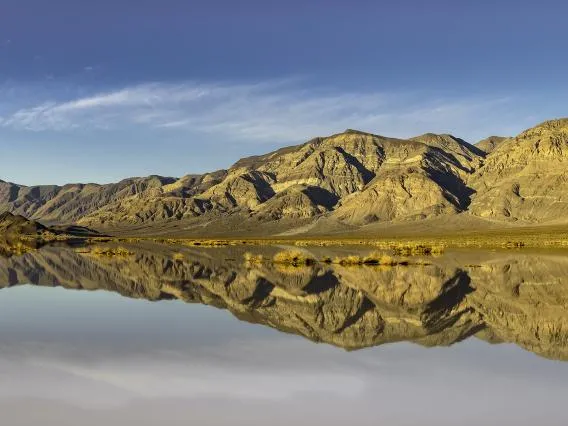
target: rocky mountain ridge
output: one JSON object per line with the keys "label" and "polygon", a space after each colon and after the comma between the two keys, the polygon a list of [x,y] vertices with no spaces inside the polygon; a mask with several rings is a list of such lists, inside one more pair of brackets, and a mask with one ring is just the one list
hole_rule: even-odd
{"label": "rocky mountain ridge", "polygon": [[313,232],[332,229],[347,232],[376,223],[402,223],[456,215],[465,220],[476,218],[506,224],[536,224],[561,221],[568,216],[568,173],[565,169],[568,150],[568,118],[545,122],[512,138],[492,137],[473,145],[451,135],[427,134],[408,139],[390,138],[352,130],[261,155],[241,159],[228,169],[200,175],[188,175],[181,178],[154,176],[127,179],[110,185],[78,184],[28,187],[0,181],[0,211],[8,211],[48,223],[73,223],[104,230],[124,228],[141,231],[162,228],[171,232],[202,233],[230,231],[237,227],[249,233],[267,234]]}

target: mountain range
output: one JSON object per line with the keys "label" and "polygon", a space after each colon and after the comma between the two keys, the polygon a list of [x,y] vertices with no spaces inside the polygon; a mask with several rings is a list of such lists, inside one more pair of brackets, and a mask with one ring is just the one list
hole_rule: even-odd
{"label": "mountain range", "polygon": [[426,134],[407,139],[398,139],[352,130],[326,137],[318,137],[300,145],[287,147],[262,155],[243,158],[227,169],[199,175],[191,174],[180,178],[156,176],[130,178],[114,184],[82,184],[27,186],[0,181],[0,212],[7,211],[46,224],[75,224],[107,232],[191,235],[240,234],[277,235],[367,232],[413,224],[441,223],[448,227],[502,227],[565,223],[568,214],[568,118],[544,122],[513,137],[491,137],[472,145],[450,134]]}

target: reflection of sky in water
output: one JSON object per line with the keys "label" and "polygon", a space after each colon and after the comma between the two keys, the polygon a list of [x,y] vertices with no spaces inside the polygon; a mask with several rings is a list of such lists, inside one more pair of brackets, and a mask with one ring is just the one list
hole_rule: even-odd
{"label": "reflection of sky in water", "polygon": [[511,345],[491,345],[473,338],[453,347],[426,349],[412,344],[394,344],[350,353],[330,346],[314,344],[300,337],[286,334],[262,326],[239,322],[230,313],[209,307],[178,302],[151,302],[126,299],[111,293],[99,292],[90,293],[47,288],[21,287],[0,291],[0,407],[5,425],[57,424],[61,426],[109,424],[142,425],[219,425],[301,424],[320,425],[456,425],[566,425],[568,417],[564,404],[568,389],[568,363],[549,361]]}

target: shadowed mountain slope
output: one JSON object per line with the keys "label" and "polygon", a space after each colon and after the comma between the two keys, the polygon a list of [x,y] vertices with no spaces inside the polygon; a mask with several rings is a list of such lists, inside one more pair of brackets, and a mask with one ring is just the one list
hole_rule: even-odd
{"label": "shadowed mountain slope", "polygon": [[489,154],[492,152],[506,140],[508,139],[507,137],[491,136],[476,143],[475,146],[484,152],[484,153]]}
{"label": "shadowed mountain slope", "polygon": [[162,229],[164,233],[219,234],[240,229],[243,233],[265,235],[287,232],[302,233],[333,229],[347,233],[372,223],[393,224],[452,216],[459,217],[460,223],[474,222],[473,215],[493,222],[525,224],[556,222],[568,216],[566,163],[568,119],[546,122],[513,138],[492,137],[473,145],[451,135],[424,134],[407,140],[390,138],[352,130],[261,155],[241,159],[228,169],[201,175],[188,175],[179,179],[155,176],[128,179],[110,185],[80,184],[28,187],[0,181],[0,211],[5,210],[47,223],[73,223],[111,232],[114,228],[144,233]]}
{"label": "shadowed mountain slope", "polygon": [[474,215],[502,220],[535,223],[568,219],[568,119],[546,122],[522,133],[516,137],[505,140],[488,156],[483,166],[470,177],[468,183],[477,193],[470,207],[470,212]]}

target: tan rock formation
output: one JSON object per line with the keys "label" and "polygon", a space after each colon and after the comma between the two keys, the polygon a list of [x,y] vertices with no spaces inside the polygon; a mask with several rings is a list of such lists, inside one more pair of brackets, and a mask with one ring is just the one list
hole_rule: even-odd
{"label": "tan rock formation", "polygon": [[371,223],[393,224],[456,215],[466,222],[471,215],[506,224],[543,224],[568,220],[568,171],[568,119],[548,121],[513,138],[490,137],[474,146],[451,135],[426,134],[405,140],[384,137],[353,130],[323,138],[312,139],[304,144],[285,148],[263,155],[244,158],[228,169],[202,175],[188,175],[179,179],[154,176],[128,179],[111,185],[81,184],[27,187],[0,181],[0,211],[5,210],[47,223],[75,223],[106,230],[125,228],[145,233],[155,229],[175,233],[182,229],[187,233],[216,234],[233,231],[237,222],[243,233],[262,235],[326,229],[339,229],[348,232]]}

